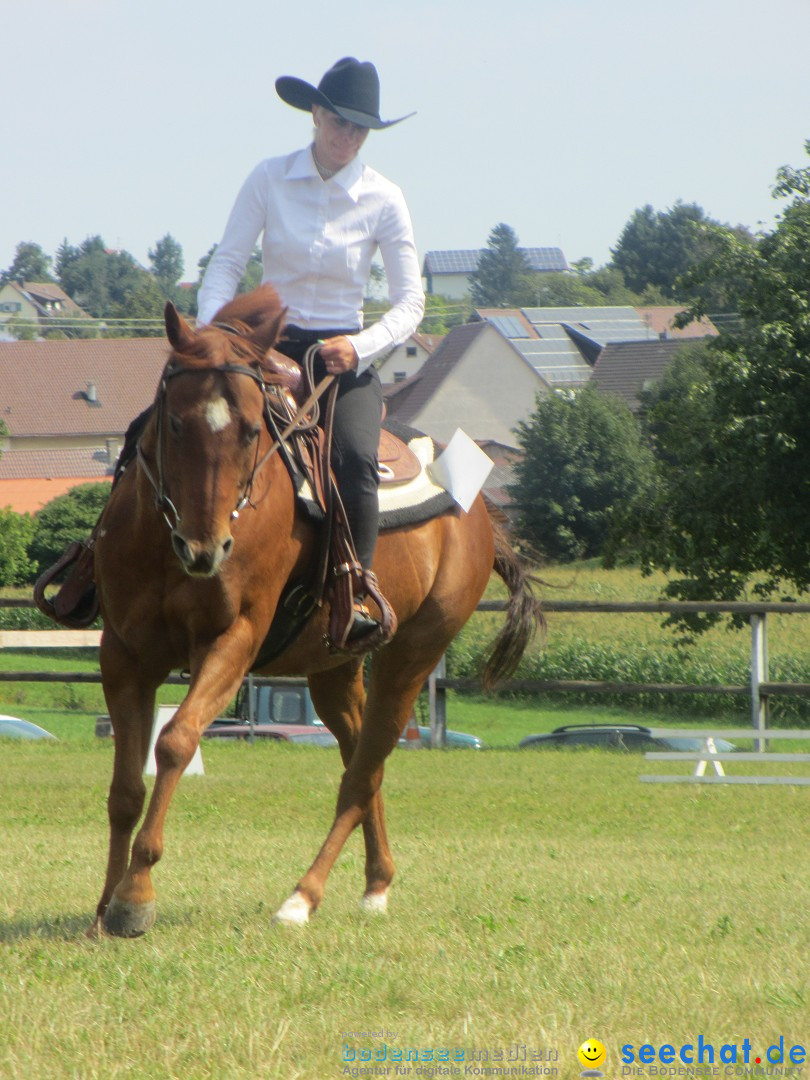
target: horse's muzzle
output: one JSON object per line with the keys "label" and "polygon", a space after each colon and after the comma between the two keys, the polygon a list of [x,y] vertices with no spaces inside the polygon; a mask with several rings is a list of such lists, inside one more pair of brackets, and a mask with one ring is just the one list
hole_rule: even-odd
{"label": "horse's muzzle", "polygon": [[186,573],[191,576],[206,577],[214,576],[230,554],[234,543],[233,537],[229,534],[222,540],[211,540],[206,542],[189,540],[176,530],[172,530],[171,537],[172,547]]}

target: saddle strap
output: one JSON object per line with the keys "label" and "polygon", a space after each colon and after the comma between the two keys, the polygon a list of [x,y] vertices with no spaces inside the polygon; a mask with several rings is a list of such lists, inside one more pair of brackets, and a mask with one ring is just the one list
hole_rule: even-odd
{"label": "saddle strap", "polygon": [[[331,469],[331,452],[335,410],[338,385],[336,379],[327,390],[324,408],[323,437],[313,448],[313,465],[319,450],[320,454],[317,467],[312,471],[319,474],[318,493],[322,499],[324,508],[324,518],[315,584],[315,594],[321,604],[326,591],[330,559],[335,563],[332,551],[332,540],[337,531],[336,512],[336,498],[339,499]],[[356,562],[356,557],[350,537],[348,543],[352,560]],[[344,512],[342,524],[346,524]]]}
{"label": "saddle strap", "polygon": [[[335,508],[330,549],[333,571],[333,577],[329,594],[330,614],[326,642],[334,650],[353,655],[359,655],[388,642],[397,630],[397,618],[393,609],[382,593],[376,576],[371,570],[365,569],[358,562],[339,492],[334,490]],[[376,604],[380,612],[379,627],[354,641],[348,639],[354,620],[354,602],[356,597],[367,597]]]}
{"label": "saddle strap", "polygon": [[[94,581],[94,549],[96,529],[87,542],[75,541],[71,543],[57,562],[37,579],[33,592],[34,600],[38,609],[52,620],[71,629],[84,629],[93,623],[99,612],[99,603]],[[53,600],[45,595],[46,589],[69,566],[74,568]]]}

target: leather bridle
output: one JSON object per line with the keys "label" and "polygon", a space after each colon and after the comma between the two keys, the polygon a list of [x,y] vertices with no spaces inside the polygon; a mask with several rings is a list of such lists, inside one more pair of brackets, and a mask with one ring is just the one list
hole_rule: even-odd
{"label": "leather bridle", "polygon": [[[293,432],[311,429],[319,422],[318,400],[335,378],[329,375],[320,382],[283,430],[279,430],[279,423],[272,408],[267,384],[263,378],[258,359],[255,365],[228,363],[207,367],[190,367],[170,361],[164,369],[155,402],[156,428],[155,476],[145,456],[139,439],[137,446],[137,461],[155,493],[155,504],[172,532],[179,531],[181,523],[180,514],[169,494],[164,465],[164,435],[167,391],[169,382],[180,375],[187,374],[191,375],[217,373],[247,377],[256,384],[262,395],[262,411],[266,426],[272,437],[270,448],[260,457],[258,440],[253,464],[249,475],[231,513],[231,518],[235,520],[246,506],[255,507],[252,497],[256,479],[264,466],[278,450],[286,459],[290,453],[285,442]],[[312,365],[319,346],[314,344],[308,351],[303,362],[311,385]],[[237,334],[236,329],[217,323],[218,328]]]}

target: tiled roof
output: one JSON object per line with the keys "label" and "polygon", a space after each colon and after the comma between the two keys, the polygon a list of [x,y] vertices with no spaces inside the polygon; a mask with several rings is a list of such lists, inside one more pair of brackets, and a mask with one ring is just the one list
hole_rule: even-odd
{"label": "tiled roof", "polygon": [[[102,448],[32,449],[12,449],[3,452],[0,458],[0,481],[33,478],[41,479],[82,477],[88,479],[103,478],[112,475],[114,461],[110,462],[108,453]],[[116,444],[116,449],[113,453],[117,457],[117,447],[121,444]]]}
{"label": "tiled roof", "polygon": [[[484,249],[474,249],[470,250],[442,250],[430,251],[426,253],[423,266],[423,275],[444,273],[463,274],[472,273],[476,268]],[[568,271],[568,265],[561,249],[554,247],[519,248],[527,260],[532,271]]]}
{"label": "tiled roof", "polygon": [[426,352],[431,353],[436,349],[443,339],[445,335],[414,332],[412,335],[412,340],[423,348]]}
{"label": "tiled roof", "polygon": [[684,341],[676,339],[610,343],[603,349],[595,366],[592,377],[600,391],[614,394],[624,399],[632,410],[637,410],[640,404],[638,394],[658,381],[679,350],[684,347]]}
{"label": "tiled roof", "polygon": [[[91,435],[124,434],[131,419],[152,401],[160,373],[168,355],[168,345],[163,338],[0,342],[0,414],[12,436]],[[90,402],[94,391],[97,403]]]}
{"label": "tiled roof", "polygon": [[507,510],[511,506],[512,501],[507,488],[514,483],[514,466],[523,456],[519,450],[491,440],[479,441],[478,445],[494,463],[494,467],[488,477],[484,487],[485,494],[499,507],[503,510]]}
{"label": "tiled roof", "polygon": [[639,315],[656,335],[666,334],[668,336],[678,338],[698,338],[708,336],[717,336],[718,332],[713,323],[707,318],[693,321],[683,328],[676,328],[673,324],[674,317],[685,309],[680,307],[662,306],[646,306],[635,308]]}

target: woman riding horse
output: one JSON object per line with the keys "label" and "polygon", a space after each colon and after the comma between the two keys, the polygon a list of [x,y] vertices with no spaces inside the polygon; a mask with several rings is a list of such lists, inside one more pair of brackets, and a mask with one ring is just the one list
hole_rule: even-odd
{"label": "woman riding horse", "polygon": [[[156,917],[152,872],[164,852],[164,825],[173,793],[205,730],[235,696],[247,671],[270,676],[306,674],[317,714],[337,738],[344,766],[333,823],[319,852],[275,917],[282,923],[305,923],[323,898],[327,876],[352,830],[362,824],[366,849],[364,909],[384,911],[394,868],[386,835],[381,788],[385,758],[394,749],[426,679],[479,602],[493,569],[506,581],[510,596],[506,622],[485,671],[485,684],[512,671],[541,616],[525,566],[513,552],[505,532],[480,495],[467,512],[453,506],[424,521],[381,531],[374,566],[399,623],[395,635],[372,655],[365,680],[363,658],[332,651],[323,642],[329,623],[329,602],[318,608],[293,642],[268,661],[258,659],[288,584],[306,574],[318,550],[319,529],[299,506],[293,480],[268,419],[268,355],[282,330],[283,310],[269,285],[225,305],[214,325],[194,331],[169,304],[166,319],[171,352],[132,467],[126,470],[112,490],[94,548],[95,573],[104,626],[99,654],[104,691],[113,728],[115,760],[108,802],[109,846],[106,875],[92,932],[129,937],[145,933]],[[132,838],[147,796],[143,775],[154,720],[157,691],[173,669],[189,671],[189,692],[154,744],[158,772],[142,825]]]}
{"label": "woman riding horse", "polygon": [[[424,309],[424,297],[410,217],[400,189],[357,158],[370,129],[383,129],[399,122],[379,119],[379,78],[373,64],[349,57],[335,62],[316,87],[298,78],[286,76],[275,81],[279,97],[292,106],[312,113],[315,139],[306,149],[264,161],[253,170],[238,195],[221,240],[208,265],[198,297],[198,323],[211,323],[222,306],[233,298],[258,238],[262,234],[263,280],[272,282],[287,309],[287,325],[278,349],[300,363],[308,346],[322,342],[314,373],[317,380],[330,373],[339,379],[332,442],[332,463],[360,567],[370,574],[378,530],[377,453],[382,413],[382,391],[372,361],[407,339],[420,323]],[[363,299],[373,257],[379,248],[386,272],[393,306],[375,325],[363,330]],[[377,631],[377,623],[358,600],[348,639],[355,642]]]}

